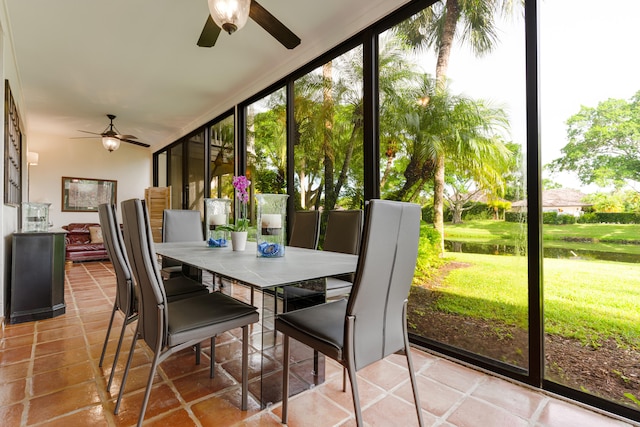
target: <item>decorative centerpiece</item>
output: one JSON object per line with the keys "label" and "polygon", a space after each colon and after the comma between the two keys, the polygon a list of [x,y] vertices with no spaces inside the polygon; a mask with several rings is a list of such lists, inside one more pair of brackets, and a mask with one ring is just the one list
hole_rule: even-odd
{"label": "decorative centerpiece", "polygon": [[288,195],[280,194],[256,194],[257,204],[257,257],[281,257],[285,255],[286,229],[286,208]]}
{"label": "decorative centerpiece", "polygon": [[229,232],[227,228],[230,210],[230,206],[231,200],[217,198],[213,199],[207,198],[205,201],[205,210],[207,230],[207,246],[213,248],[224,247],[228,247],[228,234]]}
{"label": "decorative centerpiece", "polygon": [[232,183],[236,191],[236,196],[239,202],[239,207],[235,225],[226,225],[218,227],[218,229],[232,232],[231,233],[232,250],[236,251],[244,251],[245,249],[247,238],[247,232],[249,221],[247,217],[247,203],[249,199],[247,188],[251,185],[251,181],[244,176],[234,176]]}
{"label": "decorative centerpiece", "polygon": [[27,232],[37,232],[48,231],[50,225],[49,222],[49,211],[50,203],[45,203],[23,202],[22,205],[22,231]]}

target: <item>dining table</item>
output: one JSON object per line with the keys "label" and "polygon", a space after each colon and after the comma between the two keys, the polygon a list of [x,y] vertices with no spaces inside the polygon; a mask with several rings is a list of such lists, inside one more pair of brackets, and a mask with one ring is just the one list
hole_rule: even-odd
{"label": "dining table", "polygon": [[[286,246],[283,257],[257,257],[256,243],[249,241],[244,251],[235,251],[230,247],[208,247],[205,241],[154,243],[157,255],[189,265],[212,274],[215,282],[222,284],[220,290],[234,296],[233,287],[238,285],[248,289],[248,302],[260,309],[259,329],[251,335],[251,345],[260,353],[254,364],[250,362],[250,378],[249,389],[264,408],[281,400],[282,381],[281,340],[275,329],[275,316],[281,312],[325,302],[325,277],[354,273],[359,259],[356,255]],[[298,351],[293,353],[297,359],[293,363],[301,368],[292,370],[296,378],[290,382],[290,394],[295,394],[324,382],[324,357],[299,343]]]}

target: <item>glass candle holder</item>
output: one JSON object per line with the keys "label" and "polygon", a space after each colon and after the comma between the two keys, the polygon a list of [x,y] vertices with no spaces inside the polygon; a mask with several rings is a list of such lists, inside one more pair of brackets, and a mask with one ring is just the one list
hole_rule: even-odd
{"label": "glass candle holder", "polygon": [[45,203],[23,202],[22,205],[22,231],[27,232],[37,232],[48,231],[49,227],[49,211],[50,203]]}
{"label": "glass candle holder", "polygon": [[227,226],[229,222],[231,199],[221,199],[217,198],[213,199],[207,198],[205,201],[205,217],[207,233],[207,246],[212,248],[223,247],[228,247],[228,230],[220,229],[220,226]]}
{"label": "glass candle holder", "polygon": [[288,195],[280,194],[256,194],[257,206],[257,256],[270,258],[277,257],[281,257],[285,255],[286,230],[286,211]]}

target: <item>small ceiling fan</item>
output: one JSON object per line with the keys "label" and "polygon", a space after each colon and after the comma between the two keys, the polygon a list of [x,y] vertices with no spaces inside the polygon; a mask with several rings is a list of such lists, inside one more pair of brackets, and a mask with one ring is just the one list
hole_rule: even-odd
{"label": "small ceiling fan", "polygon": [[110,152],[118,149],[121,141],[149,148],[151,145],[134,140],[138,137],[137,136],[121,134],[112,122],[117,117],[112,114],[107,114],[107,116],[110,120],[109,124],[102,133],[98,133],[80,130],[78,131],[81,132],[97,135],[102,138],[103,146]]}
{"label": "small ceiling fan", "polygon": [[231,34],[243,27],[249,16],[258,24],[288,49],[292,49],[299,45],[302,40],[257,2],[254,0],[208,0],[210,12],[197,44],[199,47],[213,47],[215,44],[222,29]]}

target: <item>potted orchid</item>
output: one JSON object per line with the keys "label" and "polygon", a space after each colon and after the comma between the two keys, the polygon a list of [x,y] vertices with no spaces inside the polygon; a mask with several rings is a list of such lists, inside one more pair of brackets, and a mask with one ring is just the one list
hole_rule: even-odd
{"label": "potted orchid", "polygon": [[240,251],[244,250],[246,244],[249,221],[247,214],[247,204],[249,200],[248,189],[252,182],[244,176],[234,176],[232,182],[239,204],[239,212],[234,225],[226,225],[221,228],[231,232],[232,247],[234,251]]}

